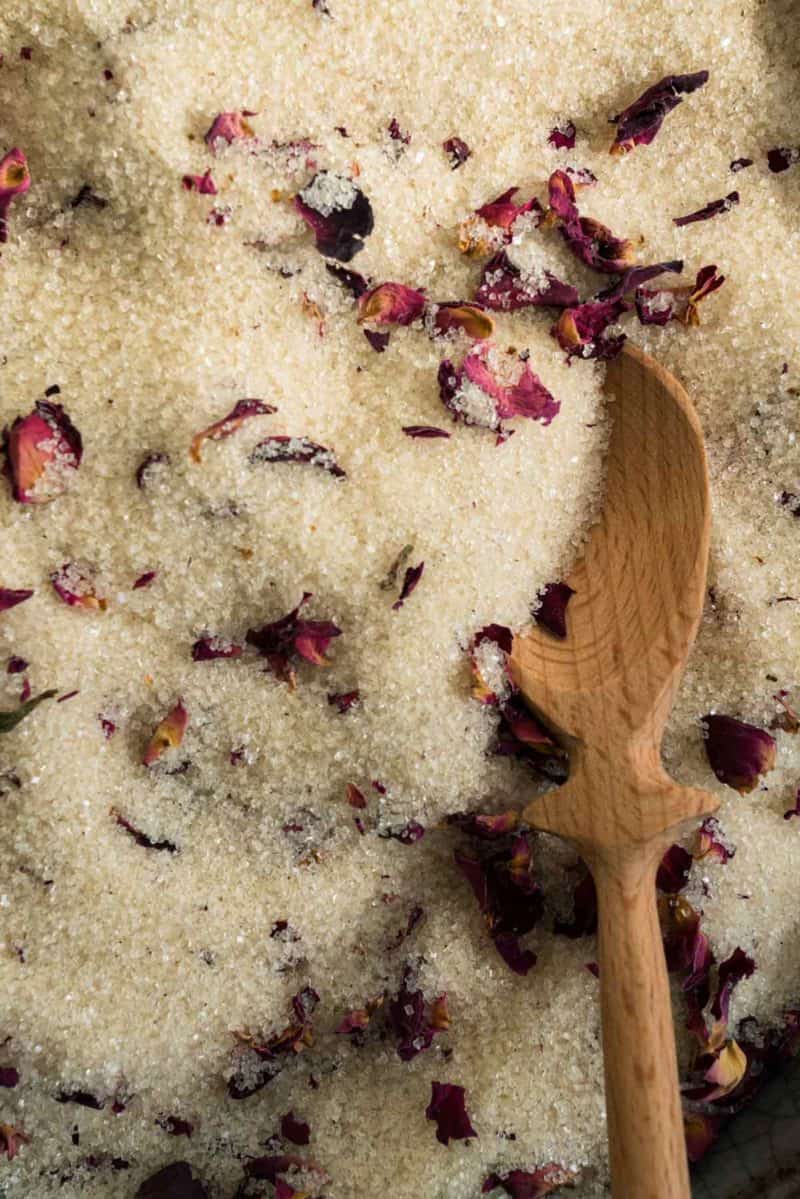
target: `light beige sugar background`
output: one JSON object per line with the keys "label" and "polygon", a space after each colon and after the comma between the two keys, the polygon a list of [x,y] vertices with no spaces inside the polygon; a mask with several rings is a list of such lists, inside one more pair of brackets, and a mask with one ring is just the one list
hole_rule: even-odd
{"label": "light beige sugar background", "polygon": [[[27,657],[33,686],[81,690],[69,703],[45,705],[1,745],[4,765],[23,785],[4,787],[0,844],[0,1039],[23,1084],[0,1094],[0,1120],[23,1126],[33,1139],[0,1173],[4,1196],[127,1196],[162,1163],[187,1156],[219,1197],[228,1195],[289,1106],[312,1123],[311,1155],[329,1171],[328,1199],[473,1199],[490,1170],[560,1161],[585,1167],[586,1194],[604,1194],[604,1125],[595,981],[585,969],[595,943],[551,937],[546,920],[527,940],[541,958],[527,979],[515,978],[492,950],[475,903],[452,864],[453,835],[432,829],[414,848],[376,837],[374,822],[435,824],[445,812],[521,804],[534,785],[524,767],[486,757],[494,717],[470,700],[465,644],[484,622],[524,624],[535,590],[565,569],[597,507],[604,433],[599,372],[590,364],[565,365],[540,313],[498,319],[498,343],[530,348],[532,365],[563,405],[550,428],[522,420],[500,449],[489,432],[454,426],[450,442],[406,439],[401,424],[450,424],[435,383],[439,359],[460,349],[432,343],[420,329],[394,331],[386,354],[374,354],[356,326],[354,308],[285,202],[311,173],[269,143],[310,138],[318,164],[357,176],[375,210],[375,230],[354,269],[422,287],[437,300],[470,296],[480,267],[457,254],[457,222],[514,183],[539,193],[556,165],[590,166],[600,178],[581,208],[638,242],[641,262],[683,256],[688,274],[714,261],[728,281],[703,307],[701,329],[630,330],[686,382],[704,420],[714,486],[713,592],[665,752],[677,777],[712,787],[697,718],[713,708],[765,724],[775,713],[774,690],[798,686],[798,602],[798,550],[800,527],[775,496],[798,489],[799,173],[768,174],[766,149],[799,142],[798,27],[790,0],[671,2],[554,4],[329,0],[330,18],[304,0],[135,3],[7,0],[0,15],[0,151],[19,144],[28,154],[34,186],[12,209],[11,237],[0,258],[0,416],[10,421],[55,382],[86,446],[72,493],[38,510],[0,501],[0,585],[37,588],[35,599],[2,617],[0,653]],[[799,826],[781,819],[800,782],[798,740],[778,731],[778,768],[747,799],[723,789],[722,824],[737,856],[692,883],[719,957],[740,944],[757,958],[758,973],[738,990],[734,1014],[768,1018],[800,997]],[[428,915],[406,950],[424,957],[425,990],[449,992],[453,1028],[409,1065],[387,1043],[354,1050],[329,1032],[344,1010],[399,982],[405,951],[385,948],[417,902]],[[309,612],[342,626],[326,672],[302,664],[294,694],[251,661],[192,664],[190,644],[204,629],[233,638],[295,606],[304,589],[315,593]],[[309,981],[321,992],[317,1045],[258,1095],[237,1105],[224,1095],[236,1027],[268,1034],[284,1025],[289,997]],[[665,73],[704,69],[712,79],[670,116],[656,142],[620,161],[608,157],[609,117]],[[269,433],[303,434],[333,449],[348,480],[298,466],[249,467],[248,450]],[[424,1116],[432,1079],[463,1084],[478,1139],[442,1147]],[[180,694],[191,714],[178,776],[139,765],[149,731]],[[103,614],[64,607],[49,587],[49,571],[74,558],[92,562],[110,604]],[[190,462],[190,438],[248,395],[278,406]],[[260,149],[234,147],[212,159],[201,139],[217,111],[252,108]],[[378,585],[403,544],[426,572],[400,613]],[[565,904],[569,854],[542,840],[536,852],[551,907]],[[380,809],[371,792],[367,836],[355,832],[343,788],[379,777],[390,790]],[[738,187],[742,203],[723,218],[675,230],[670,221]],[[60,1088],[130,1098],[121,1116],[54,1102]],[[147,492],[136,490],[133,473],[147,451],[168,451],[173,467]],[[144,851],[108,815],[112,805],[179,855]],[[221,193],[214,200],[182,191],[180,175],[212,168]],[[580,129],[574,152],[554,152],[546,134],[565,117]],[[473,149],[468,163],[452,172],[440,143],[457,134]],[[195,1122],[192,1141],[169,1137],[154,1121],[169,1113]],[[325,694],[360,688],[362,708],[339,717]],[[282,918],[302,935],[291,947],[268,935]],[[69,206],[86,182],[108,206]],[[412,140],[403,152],[385,133],[392,116]],[[324,336],[302,305],[304,292],[323,314]],[[96,716],[102,711],[120,728],[106,743]],[[229,217],[223,228],[204,223],[214,204]],[[757,162],[734,177],[728,163],[743,155]],[[155,568],[156,582],[134,593],[133,580]],[[247,765],[231,767],[230,749],[245,745]],[[18,694],[7,678],[3,707]]]}

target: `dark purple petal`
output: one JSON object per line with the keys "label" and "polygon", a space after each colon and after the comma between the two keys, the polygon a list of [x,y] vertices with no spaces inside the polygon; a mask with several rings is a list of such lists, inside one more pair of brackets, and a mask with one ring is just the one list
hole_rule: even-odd
{"label": "dark purple petal", "polygon": [[704,70],[692,74],[667,76],[649,88],[630,105],[611,120],[618,126],[611,154],[625,154],[636,145],[650,144],[658,132],[666,115],[682,102],[683,96],[691,93],[705,84],[709,76],[708,71]]}
{"label": "dark purple petal", "polygon": [[768,151],[767,158],[769,170],[774,173],[780,173],[786,170],[800,162],[800,147],[777,147]]}
{"label": "dark purple petal", "polygon": [[346,473],[337,463],[332,451],[326,447],[313,442],[305,436],[274,435],[257,443],[249,456],[249,461],[254,464],[280,464],[284,463],[295,464],[306,464],[318,467],[338,479],[346,478]]}
{"label": "dark purple petal", "polygon": [[402,431],[408,436],[413,438],[428,439],[442,438],[449,439],[451,434],[445,430],[435,426],[416,425],[402,426]]}
{"label": "dark purple petal", "polygon": [[419,583],[424,571],[424,561],[415,566],[406,568],[404,579],[398,599],[393,603],[392,610],[398,610],[404,605],[405,601],[412,593]]}
{"label": "dark purple petal", "polygon": [[145,588],[157,577],[157,571],[153,570],[144,573],[135,580],[133,584],[133,589],[140,589]]}
{"label": "dark purple petal", "polygon": [[739,191],[733,191],[724,197],[708,203],[703,207],[687,215],[677,218],[673,218],[673,225],[680,227],[712,218],[722,213],[728,212],[734,206],[739,203]]}
{"label": "dark purple petal", "polygon": [[294,204],[296,210],[314,233],[317,248],[322,255],[347,262],[363,248],[365,238],[372,232],[374,221],[371,204],[363,192],[348,179],[325,171],[317,173],[295,199]]}
{"label": "dark purple petal", "polygon": [[574,1183],[579,1177],[577,1172],[560,1165],[552,1163],[530,1170],[515,1169],[502,1177],[495,1173],[489,1176],[484,1182],[481,1193],[487,1194],[496,1189],[500,1189],[513,1199],[542,1199],[559,1188]]}
{"label": "dark purple petal", "polygon": [[390,333],[386,331],[363,329],[364,335],[374,351],[379,353],[383,353],[389,345],[390,339]]}
{"label": "dark purple petal", "polygon": [[[425,1001],[422,991],[416,988],[412,967],[406,966],[397,996],[388,1004],[387,1013],[390,1027],[397,1040],[397,1055],[404,1061],[410,1061],[419,1053],[429,1048],[436,1033],[449,1026],[449,1017],[446,1010],[446,997],[441,997],[431,1005]],[[436,1003],[441,1007],[444,1002],[444,1020],[436,1018]]]}
{"label": "dark purple petal", "polygon": [[570,598],[576,593],[567,583],[548,583],[541,593],[538,604],[533,610],[533,616],[537,623],[545,628],[555,636],[564,639],[567,635],[566,611]]}
{"label": "dark purple petal", "polygon": [[355,299],[359,299],[369,288],[369,284],[365,277],[356,272],[335,264],[326,263],[326,271],[349,290]]}
{"label": "dark purple petal", "polygon": [[714,1019],[722,1022],[727,1025],[730,1001],[732,994],[738,983],[752,975],[756,969],[755,962],[741,948],[737,948],[727,959],[719,964],[717,990],[711,1005],[710,1011]]}
{"label": "dark purple petal", "polygon": [[8,660],[6,672],[11,675],[22,673],[28,668],[29,662],[20,656],[12,655]]}
{"label": "dark purple petal", "polygon": [[193,1176],[192,1169],[188,1163],[181,1161],[167,1165],[140,1185],[135,1195],[135,1199],[208,1199],[208,1193],[204,1184]]}
{"label": "dark purple petal", "polygon": [[629,297],[632,292],[636,292],[652,279],[665,272],[681,273],[684,265],[682,260],[671,260],[648,265],[629,268],[621,277],[618,282],[598,293],[596,299],[603,300],[625,297]]}
{"label": "dark purple petal", "polygon": [[624,297],[607,300],[591,301],[563,311],[558,321],[551,329],[551,334],[568,355],[603,360],[613,358],[621,351],[626,338],[625,333],[613,334],[608,332],[609,326],[616,323],[621,315],[630,309],[630,304]]}
{"label": "dark purple petal", "polygon": [[472,152],[466,142],[459,138],[454,136],[445,140],[442,144],[444,151],[449,156],[452,170],[458,169],[470,157]]}
{"label": "dark purple petal", "polygon": [[214,660],[240,657],[243,651],[242,647],[217,636],[205,634],[192,645],[192,660],[197,662]]}
{"label": "dark purple petal", "polygon": [[573,892],[573,914],[570,921],[555,920],[554,925],[554,933],[574,939],[592,935],[597,931],[598,910],[597,905],[597,893],[592,875],[584,867],[584,871]]}
{"label": "dark purple petal", "polygon": [[757,786],[761,776],[775,766],[777,747],[774,738],[764,730],[731,717],[717,714],[708,714],[703,719],[705,726],[705,748],[710,765],[718,779],[743,794],[750,792]]}
{"label": "dark purple petal", "polygon": [[656,878],[656,888],[665,894],[676,894],[686,887],[693,860],[692,855],[678,844],[674,844],[666,852],[659,866]]}
{"label": "dark purple petal", "polygon": [[0,588],[0,612],[6,611],[24,602],[33,596],[34,592],[32,589],[20,589],[16,590],[5,588]]}
{"label": "dark purple petal", "polygon": [[400,127],[397,120],[394,116],[388,125],[387,130],[391,139],[399,142],[405,145],[409,145],[411,141],[411,134],[404,133]]}
{"label": "dark purple petal", "polygon": [[431,1099],[425,1113],[427,1119],[436,1122],[437,1128],[436,1135],[441,1144],[447,1145],[450,1140],[462,1140],[477,1136],[465,1107],[465,1090],[461,1086],[433,1081]]}
{"label": "dark purple petal", "polygon": [[552,129],[547,139],[549,144],[556,149],[570,149],[574,148],[576,137],[576,128],[574,124],[570,119]]}
{"label": "dark purple petal", "polygon": [[308,621],[299,617],[300,610],[312,597],[311,593],[304,593],[299,604],[285,616],[260,628],[247,630],[246,639],[247,643],[254,646],[268,661],[272,671],[285,681],[292,683],[295,677],[289,661],[293,654],[297,654],[314,665],[323,666],[327,664],[324,655],[332,639],[340,635],[342,631],[332,621]]}
{"label": "dark purple petal", "polygon": [[136,844],[146,849],[151,849],[157,851],[164,851],[174,854],[178,852],[178,845],[168,840],[155,841],[136,827],[117,810],[112,807],[111,814],[119,825],[133,838]]}
{"label": "dark purple petal", "polygon": [[545,270],[543,280],[533,284],[526,284],[521,279],[521,273],[508,257],[506,251],[500,251],[485,265],[480,283],[475,293],[475,300],[489,309],[503,311],[516,311],[525,307],[534,306],[569,307],[579,304],[579,295],[576,288],[559,280],[552,272]]}
{"label": "dark purple petal", "polygon": [[589,267],[600,272],[616,274],[623,272],[630,265],[633,254],[633,244],[627,239],[617,237],[604,225],[593,218],[581,216],[575,200],[575,185],[572,177],[564,170],[556,170],[549,176],[548,189],[550,208],[549,220],[557,222],[563,237],[572,253]]}
{"label": "dark purple petal", "polygon": [[381,831],[379,835],[386,838],[396,840],[405,845],[410,846],[422,839],[425,833],[425,828],[418,822],[414,820],[410,820],[404,825],[397,828],[389,827]]}
{"label": "dark purple petal", "polygon": [[19,1081],[19,1073],[16,1068],[10,1066],[0,1067],[0,1087],[5,1088],[13,1088],[17,1086]]}
{"label": "dark purple petal", "polygon": [[295,1117],[294,1113],[291,1110],[281,1118],[281,1133],[284,1138],[296,1145],[301,1146],[309,1144],[310,1136],[310,1129],[309,1124]]}
{"label": "dark purple petal", "polygon": [[498,934],[493,939],[494,946],[500,956],[515,974],[525,976],[535,966],[538,959],[536,953],[529,949],[523,949],[517,937],[511,934]]}

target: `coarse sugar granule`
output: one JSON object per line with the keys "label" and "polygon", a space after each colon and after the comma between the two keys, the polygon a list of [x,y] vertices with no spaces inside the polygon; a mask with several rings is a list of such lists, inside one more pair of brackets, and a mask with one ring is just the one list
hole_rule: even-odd
{"label": "coarse sugar granule", "polygon": [[[461,333],[433,339],[422,322],[392,329],[382,354],[365,340],[351,290],[331,272],[291,201],[305,187],[318,213],[334,219],[364,193],[375,225],[348,266],[372,286],[392,280],[424,291],[431,303],[472,299],[487,259],[458,252],[459,225],[511,186],[545,203],[552,170],[590,168],[598,183],[577,190],[579,210],[632,242],[639,263],[684,259],[684,275],[655,284],[660,293],[715,263],[727,282],[702,305],[700,326],[623,324],[627,333],[682,377],[696,403],[707,437],[715,504],[709,605],[664,746],[674,776],[716,790],[730,861],[697,861],[687,890],[719,961],[741,946],[758,967],[734,992],[731,1017],[772,1021],[800,999],[800,947],[796,916],[800,821],[782,819],[800,784],[800,737],[776,727],[777,766],[745,797],[716,782],[704,754],[700,717],[717,710],[769,728],[779,713],[778,690],[800,700],[800,525],[786,496],[799,495],[800,167],[770,172],[767,151],[800,142],[797,24],[791,0],[630,1],[609,24],[607,2],[401,2],[198,0],[7,0],[0,15],[0,152],[23,149],[33,183],[9,208],[1,264],[0,417],[8,424],[52,388],[83,439],[83,459],[53,502],[28,506],[0,496],[0,585],[36,593],[0,617],[0,654],[25,658],[32,691],[79,692],[68,704],[43,703],[0,744],[4,836],[0,845],[0,1063],[19,1070],[18,1086],[0,1089],[0,1120],[31,1137],[0,1170],[7,1198],[131,1197],[159,1167],[185,1158],[216,1199],[234,1194],[247,1159],[262,1157],[288,1111],[309,1124],[310,1191],[336,1199],[474,1199],[486,1177],[554,1162],[581,1172],[576,1197],[607,1193],[605,1131],[594,940],[552,935],[553,918],[569,920],[576,856],[547,836],[534,839],[534,874],[544,891],[545,915],[521,940],[539,959],[524,977],[508,969],[452,856],[460,834],[444,825],[448,813],[519,808],[539,783],[516,757],[492,754],[499,708],[471,698],[469,643],[484,625],[523,626],[542,587],[563,577],[598,508],[606,432],[600,364],[566,358],[549,333],[553,310],[496,311],[495,346],[521,354],[562,407],[553,420],[510,419],[508,437],[452,421],[436,385],[440,360],[460,361],[470,341]],[[451,1024],[411,1061],[401,1060],[378,1007],[358,1039],[333,1032],[345,1014],[398,991],[410,960],[427,1004],[446,991]],[[192,660],[196,641],[231,647],[295,609],[310,591],[297,619],[340,628],[317,666],[295,634],[287,650],[295,688],[251,648],[235,659]],[[709,81],[669,114],[653,142],[612,158],[610,118],[665,75],[709,70]],[[587,298],[612,281],[581,266],[552,229],[541,255],[530,213],[496,243],[533,282],[549,270]],[[292,1000],[309,985],[319,993],[310,1045],[297,1033],[273,1080],[248,1099],[232,1100],[227,1085],[234,1068],[259,1081],[258,1046],[293,1027]],[[434,1081],[462,1086],[476,1137],[441,1145],[425,1114]],[[107,608],[62,604],[49,576],[88,562]],[[671,219],[730,191],[730,163],[745,154],[754,164],[736,177],[741,201],[722,218],[675,228]],[[255,414],[192,460],[191,443],[247,397],[277,409]],[[147,768],[141,760],[155,728],[181,701],[189,717],[183,738]],[[253,136],[203,142],[217,114],[244,112]],[[181,178],[211,170],[218,195],[185,190]],[[274,449],[286,443],[342,468],[346,477]],[[574,148],[555,149],[547,137],[568,119],[577,129]],[[425,568],[401,609],[393,611],[407,567]],[[457,136],[471,151],[455,171],[442,143]],[[3,673],[2,709],[18,703],[20,677]],[[406,437],[403,426],[444,427],[450,439]],[[360,701],[342,713],[327,697],[358,690]],[[386,132],[392,120],[411,140],[401,154]],[[368,800],[358,813],[347,802],[348,783]],[[170,1118],[192,1125],[191,1136],[166,1132]],[[491,649],[482,664],[503,696]],[[84,188],[105,202],[72,204]],[[284,920],[297,939],[269,935]]]}

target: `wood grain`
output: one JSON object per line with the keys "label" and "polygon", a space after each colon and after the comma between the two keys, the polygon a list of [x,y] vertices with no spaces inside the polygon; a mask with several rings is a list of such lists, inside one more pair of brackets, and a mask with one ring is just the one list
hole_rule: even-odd
{"label": "wood grain", "polygon": [[511,671],[529,706],[563,737],[570,750],[570,777],[562,787],[532,801],[524,815],[533,826],[565,837],[579,849],[593,873],[598,890],[601,1003],[612,1183],[615,1199],[690,1199],[669,991],[656,907],[655,872],[662,854],[686,820],[714,810],[718,802],[705,792],[679,786],[665,773],[659,756],[663,729],[699,623],[704,599],[710,524],[709,488],[701,427],[686,392],[668,372],[633,346],[608,366],[606,385],[612,420],[604,508],[579,561],[567,580],[575,592],[567,609],[568,637],[561,641],[535,625],[513,641]]}

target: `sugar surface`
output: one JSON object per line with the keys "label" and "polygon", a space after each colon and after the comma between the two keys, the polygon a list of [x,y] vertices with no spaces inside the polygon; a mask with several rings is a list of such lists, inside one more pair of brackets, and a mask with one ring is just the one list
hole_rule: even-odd
{"label": "sugar surface", "polygon": [[[44,706],[0,748],[22,786],[5,783],[2,864],[1,1031],[24,1082],[1,1096],[0,1119],[23,1125],[34,1139],[1,1175],[8,1196],[128,1196],[157,1165],[184,1155],[226,1196],[289,1106],[311,1122],[313,1155],[331,1174],[330,1199],[381,1194],[467,1199],[491,1169],[555,1159],[586,1167],[585,1195],[604,1194],[603,1110],[592,942],[551,938],[546,922],[529,937],[541,960],[526,980],[515,979],[491,950],[477,909],[451,864],[452,836],[431,828],[448,810],[519,803],[531,793],[529,776],[509,762],[485,758],[494,718],[470,699],[465,645],[482,623],[524,623],[533,595],[569,563],[596,504],[604,430],[598,376],[589,364],[564,367],[541,314],[498,317],[499,344],[521,347],[563,408],[549,428],[524,420],[500,449],[489,431],[456,427],[449,442],[406,439],[402,424],[449,424],[434,382],[441,353],[418,328],[394,331],[386,354],[374,354],[356,326],[352,301],[327,272],[287,199],[311,178],[307,160],[357,180],[375,207],[375,230],[354,266],[377,280],[399,279],[443,300],[471,295],[480,269],[455,251],[458,223],[513,183],[539,190],[554,164],[588,165],[601,182],[581,195],[581,208],[639,244],[642,261],[685,256],[687,273],[715,261],[729,281],[706,305],[700,329],[636,330],[637,339],[685,379],[706,427],[714,488],[713,596],[664,747],[675,776],[717,789],[735,858],[692,882],[719,954],[740,945],[756,954],[759,971],[737,991],[735,1014],[768,1018],[800,990],[795,884],[800,822],[781,819],[800,780],[798,739],[779,732],[779,767],[746,799],[717,786],[706,765],[697,718],[712,707],[764,724],[774,713],[773,691],[800,686],[796,600],[798,522],[775,495],[798,488],[798,172],[768,173],[765,149],[797,142],[796,27],[788,0],[629,6],[622,37],[599,0],[562,5],[362,4],[329,0],[330,19],[305,3],[138,1],[9,0],[0,16],[0,146],[26,149],[35,185],[14,207],[0,275],[4,317],[0,412],[10,420],[54,382],[87,447],[70,492],[42,509],[0,504],[3,586],[36,586],[36,597],[3,617],[3,650],[29,658],[32,685],[80,691],[68,704]],[[426,994],[449,991],[453,1028],[409,1065],[383,1044],[353,1050],[330,1032],[343,1010],[398,982],[405,952],[385,950],[416,902],[428,913],[407,951],[423,956]],[[230,640],[294,607],[305,589],[314,593],[307,615],[340,625],[328,671],[301,665],[296,693],[249,661],[191,663],[190,644],[204,630]],[[289,996],[310,980],[322,994],[316,1046],[254,1098],[237,1104],[224,1098],[235,1028],[267,1034],[284,1026]],[[664,72],[710,68],[712,82],[669,117],[656,142],[618,162],[607,158],[608,117]],[[465,1085],[478,1141],[440,1147],[423,1115],[433,1078]],[[251,447],[272,433],[307,438],[330,449],[349,476],[343,482],[312,466],[247,462]],[[173,774],[139,765],[146,739],[180,694],[192,719]],[[86,559],[109,606],[104,614],[65,607],[48,582],[53,568]],[[278,406],[189,461],[190,439],[247,395]],[[201,138],[217,111],[252,108],[258,146],[232,145],[211,158]],[[677,230],[670,220],[730,190],[729,161],[746,154],[757,164],[736,177],[742,203],[718,219]],[[400,612],[379,584],[405,544],[426,574]],[[542,837],[536,853],[553,910],[565,902],[568,852]],[[121,1116],[53,1102],[59,1088],[130,1099]],[[390,824],[418,818],[430,830],[413,848],[373,835],[374,819]],[[343,795],[349,781],[371,795],[367,836],[358,837]],[[174,841],[178,854],[143,850],[110,816],[112,806],[152,838]],[[181,175],[211,168],[220,193],[213,201],[181,190]],[[553,152],[546,135],[568,113],[580,130],[574,151]],[[166,1112],[196,1123],[192,1141],[169,1137],[154,1121]],[[171,456],[139,491],[134,472],[149,451]],[[440,143],[457,134],[473,156],[453,172]],[[325,696],[357,687],[363,703],[342,717]],[[385,132],[393,115],[413,139],[400,154]],[[290,945],[268,934],[284,918],[302,937]],[[86,182],[107,206],[70,205]],[[212,204],[228,216],[224,226],[205,223]],[[150,587],[132,591],[134,579],[155,568]],[[106,742],[98,713],[119,726]],[[389,787],[379,809],[371,778]]]}

